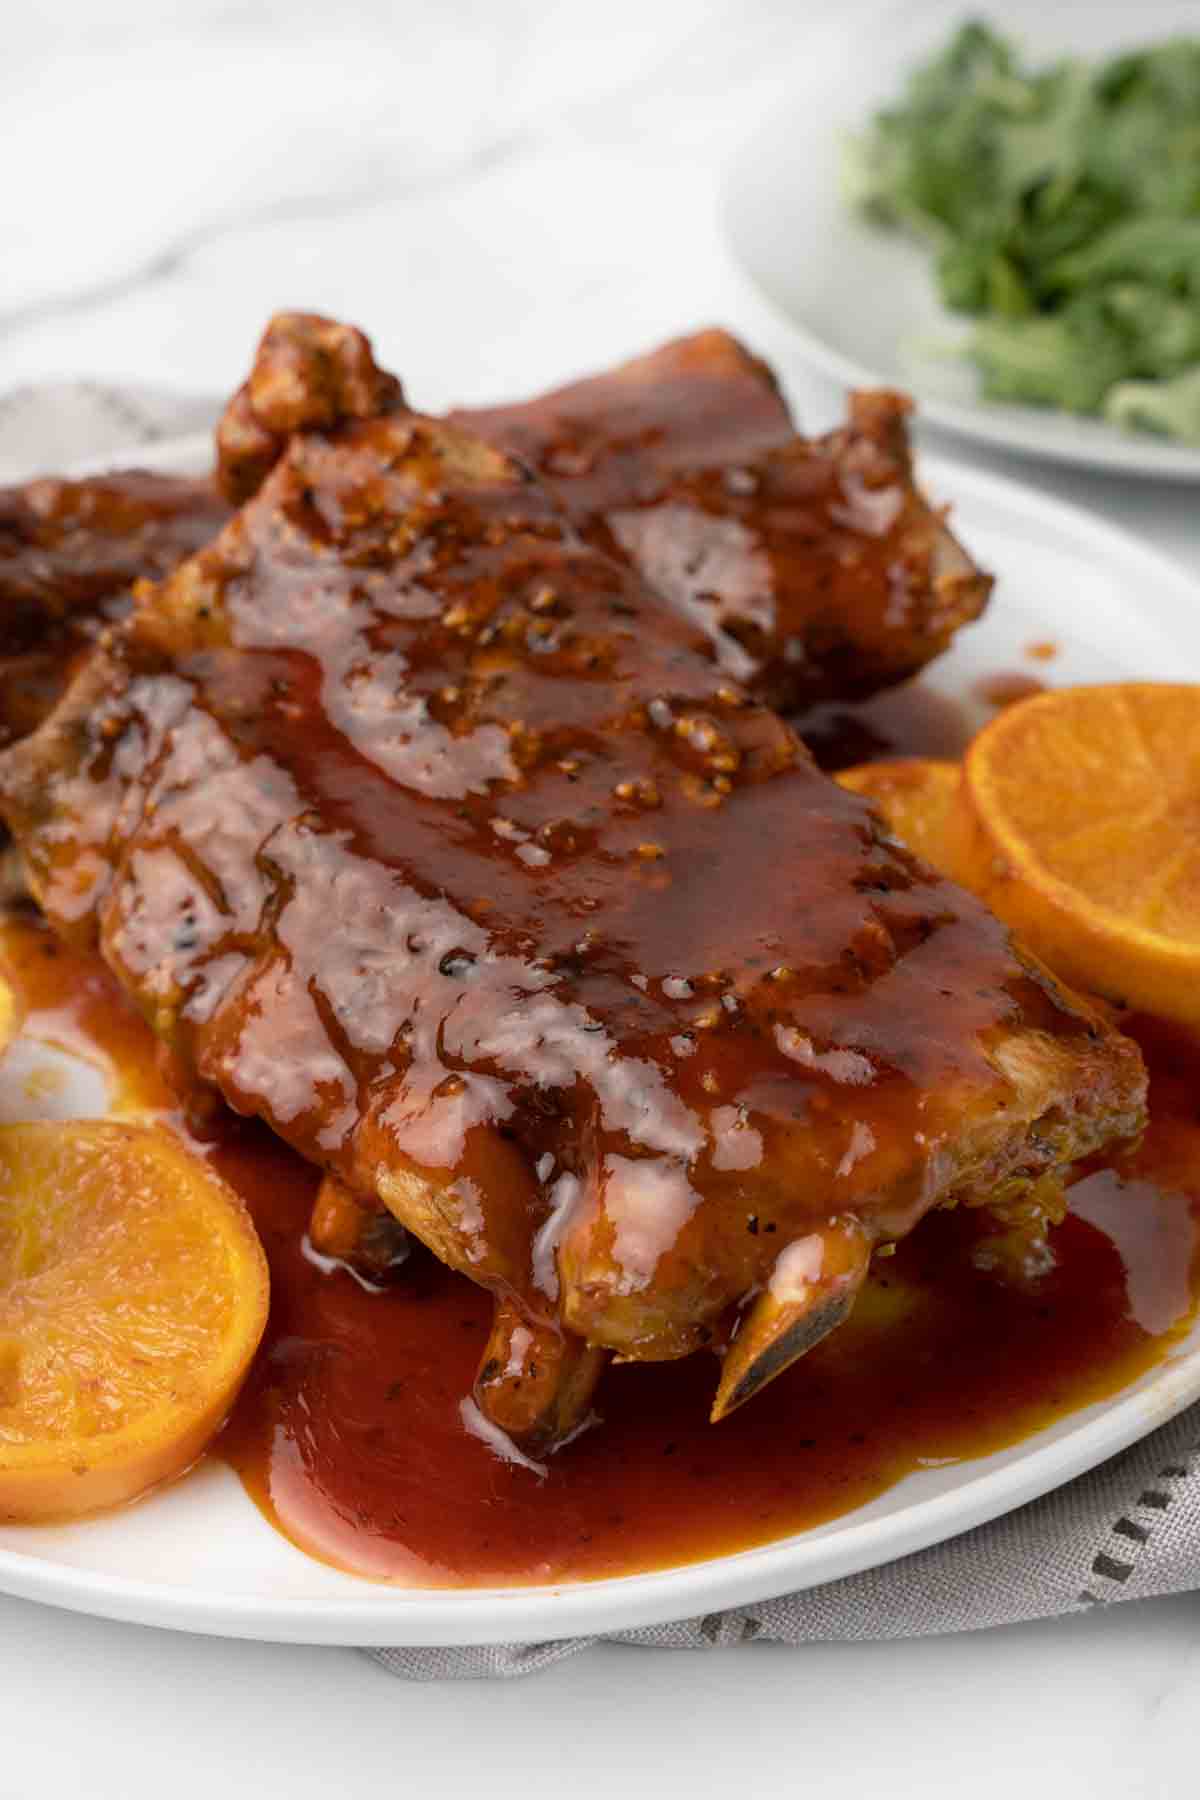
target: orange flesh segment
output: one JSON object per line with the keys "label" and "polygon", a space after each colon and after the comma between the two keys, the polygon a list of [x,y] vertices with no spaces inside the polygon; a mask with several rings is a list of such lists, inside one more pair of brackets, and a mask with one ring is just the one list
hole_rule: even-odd
{"label": "orange flesh segment", "polygon": [[1200,1026],[1200,685],[1124,683],[1044,693],[1010,708],[983,729],[967,751],[951,832],[954,874],[976,890],[1028,945],[1064,978],[1121,1002],[1195,1027]]}
{"label": "orange flesh segment", "polygon": [[73,1517],[122,1503],[179,1473],[197,1459],[226,1416],[266,1325],[269,1277],[262,1249],[242,1202],[210,1170],[163,1131],[111,1122],[73,1121],[0,1126],[0,1520],[19,1521]]}

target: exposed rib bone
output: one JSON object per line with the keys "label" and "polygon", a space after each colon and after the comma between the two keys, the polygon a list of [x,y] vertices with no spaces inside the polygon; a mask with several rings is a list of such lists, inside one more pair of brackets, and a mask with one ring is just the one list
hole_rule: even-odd
{"label": "exposed rib bone", "polygon": [[835,1220],[826,1227],[793,1242],[780,1254],[769,1282],[748,1311],[725,1358],[711,1416],[715,1423],[756,1393],[843,1321],[850,1311],[869,1265],[870,1248],[865,1235],[854,1220]]}
{"label": "exposed rib bone", "polygon": [[369,1207],[334,1175],[326,1173],[314,1203],[309,1226],[309,1241],[318,1253],[349,1264],[356,1272],[374,1282],[384,1281],[406,1261],[411,1247],[411,1240],[404,1226],[388,1211]]}
{"label": "exposed rib bone", "polygon": [[512,1299],[498,1297],[492,1331],[481,1362],[474,1390],[476,1401],[484,1415],[524,1449],[540,1449],[569,1435],[585,1416],[608,1353],[603,1348],[586,1344],[582,1339],[529,1319]]}

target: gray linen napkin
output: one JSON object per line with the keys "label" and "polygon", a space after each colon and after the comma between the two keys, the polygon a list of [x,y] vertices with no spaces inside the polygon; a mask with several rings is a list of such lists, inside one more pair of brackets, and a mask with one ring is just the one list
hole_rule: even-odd
{"label": "gray linen napkin", "polygon": [[[988,1525],[891,1564],[791,1595],[686,1621],[592,1638],[478,1647],[372,1649],[366,1653],[391,1673],[406,1679],[508,1678],[535,1672],[601,1641],[671,1649],[707,1649],[770,1641],[792,1645],[835,1640],[870,1641],[971,1630],[1088,1610],[1094,1607],[1200,1588],[1200,1409],[1198,1404],[1100,1468]],[[216,412],[211,402],[144,390],[78,384],[18,391],[0,398],[0,471],[10,479],[112,452],[117,463],[137,461],[130,448],[209,426]]]}
{"label": "gray linen napkin", "polygon": [[601,1641],[670,1649],[706,1650],[766,1641],[792,1645],[830,1641],[874,1641],[970,1630],[1082,1611],[1120,1601],[1200,1588],[1200,1410],[1197,1405],[1121,1455],[1038,1501],[929,1550],[841,1580],[764,1602],[675,1623],[592,1638],[480,1647],[378,1649],[367,1652],[391,1673],[410,1680],[519,1676],[536,1671]]}
{"label": "gray linen napkin", "polygon": [[135,448],[210,428],[218,411],[212,399],[134,386],[116,388],[92,382],[74,382],[36,387],[25,386],[0,394],[0,479],[12,482],[62,470],[113,453],[116,464],[136,462]]}

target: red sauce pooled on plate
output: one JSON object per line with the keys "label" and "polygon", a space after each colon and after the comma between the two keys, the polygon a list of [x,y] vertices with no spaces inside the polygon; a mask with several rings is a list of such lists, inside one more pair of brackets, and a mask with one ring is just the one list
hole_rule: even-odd
{"label": "red sauce pooled on plate", "polygon": [[859,764],[899,756],[956,759],[964,752],[973,730],[966,710],[959,702],[918,680],[881,693],[859,703],[830,702],[807,710],[793,722],[820,767],[830,773]]}
{"label": "red sauce pooled on plate", "polygon": [[549,1461],[544,1472],[504,1462],[467,1427],[462,1408],[491,1319],[491,1297],[416,1250],[387,1291],[367,1292],[349,1272],[310,1256],[303,1242],[317,1175],[264,1130],[221,1114],[197,1136],[175,1110],[149,1033],[99,964],[71,954],[32,921],[7,928],[4,955],[29,1007],[26,1031],[89,1055],[116,1076],[124,1102],[165,1114],[247,1199],[265,1244],[274,1280],[270,1326],[249,1382],[215,1451],[234,1467],[267,1517],[308,1552],[365,1575],[431,1585],[554,1581],[624,1574],[753,1546],[850,1511],[920,1466],[992,1452],[1087,1403],[1113,1395],[1169,1353],[1188,1327],[1200,1285],[1200,1047],[1150,1021],[1131,1026],[1152,1065],[1151,1127],[1141,1148],[1113,1156],[1075,1184],[1068,1220],[1052,1234],[1054,1267],[1014,1280],[991,1221],[970,1210],[932,1215],[892,1258],[880,1259],[850,1321],[751,1403],[715,1428],[707,1416],[718,1365],[701,1353],[678,1363],[610,1368],[597,1399],[602,1422]]}

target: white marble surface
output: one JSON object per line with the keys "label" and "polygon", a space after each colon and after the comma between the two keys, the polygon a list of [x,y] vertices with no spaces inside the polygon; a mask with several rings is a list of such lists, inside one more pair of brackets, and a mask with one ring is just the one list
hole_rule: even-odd
{"label": "white marble surface", "polygon": [[[280,304],[324,309],[365,323],[416,399],[430,406],[528,391],[706,320],[732,323],[779,363],[807,421],[821,425],[837,412],[838,395],[789,359],[787,339],[727,263],[714,222],[718,170],[734,144],[801,68],[811,34],[867,29],[887,8],[862,0],[827,8],[786,0],[610,0],[603,6],[512,0],[345,0],[328,8],[303,0],[55,0],[5,16],[0,86],[7,177],[0,189],[0,387],[82,373],[220,391],[237,378],[264,317]],[[580,1793],[709,1791],[746,1783],[928,1795],[1180,1796],[1194,1792],[1194,1723],[1200,1698],[1200,1599],[1182,1598],[1051,1624],[906,1645],[722,1652],[693,1657],[602,1649],[517,1686],[403,1687],[354,1654],[172,1637],[0,1600],[0,1793],[131,1797],[211,1793],[217,1783],[273,1797],[423,1787],[457,1795],[485,1774],[497,1797],[524,1790],[535,1771]],[[1104,510],[1200,568],[1191,494],[1025,466],[1028,479]]]}

